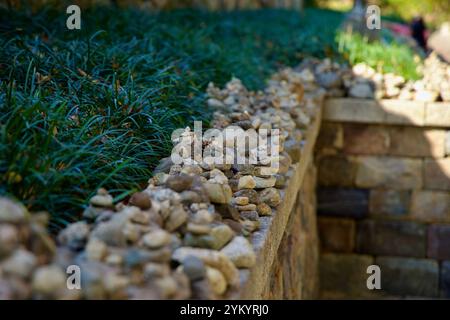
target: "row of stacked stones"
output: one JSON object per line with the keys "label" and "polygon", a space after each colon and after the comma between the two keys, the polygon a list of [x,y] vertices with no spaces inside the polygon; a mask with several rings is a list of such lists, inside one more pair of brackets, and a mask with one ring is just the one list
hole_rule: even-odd
{"label": "row of stacked stones", "polygon": [[317,80],[322,87],[327,89],[327,96],[332,97],[342,97],[347,96],[356,98],[375,99],[390,99],[411,100],[427,102],[442,101],[450,101],[450,65],[438,57],[437,53],[432,53],[425,60],[423,64],[420,68],[423,75],[422,79],[415,81],[407,81],[404,77],[391,73],[382,74],[363,62],[355,65],[351,68],[345,65],[334,62],[327,59],[321,61],[313,59],[309,60],[302,64],[302,68],[307,69]]}
{"label": "row of stacked stones", "polygon": [[[240,282],[239,269],[253,267],[256,257],[251,242],[252,233],[260,227],[260,216],[269,216],[281,201],[279,189],[286,185],[286,175],[293,162],[299,161],[304,130],[308,127],[316,110],[312,101],[318,88],[304,73],[286,69],[274,75],[264,93],[247,91],[239,79],[232,79],[222,90],[210,84],[208,88],[209,106],[216,109],[213,126],[220,129],[232,124],[243,129],[278,128],[279,156],[260,149],[248,150],[258,159],[256,164],[216,164],[186,159],[180,164],[173,164],[170,158],[163,159],[150,180],[147,189],[133,194],[128,201],[115,204],[111,195],[104,189],[98,190],[83,214],[83,220],[69,225],[57,235],[57,246],[46,232],[46,214],[29,214],[24,206],[5,198],[0,198],[0,299],[189,299],[212,299],[224,297],[238,287]],[[67,285],[67,268],[74,265],[81,269],[81,290],[70,290]],[[179,137],[192,143],[198,138],[188,127]],[[277,156],[279,161],[279,170],[272,170],[270,159]],[[211,141],[201,140],[204,150]]]}

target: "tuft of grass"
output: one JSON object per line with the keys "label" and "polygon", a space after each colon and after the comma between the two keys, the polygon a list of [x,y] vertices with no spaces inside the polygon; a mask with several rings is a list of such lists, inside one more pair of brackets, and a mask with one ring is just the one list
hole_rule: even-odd
{"label": "tuft of grass", "polygon": [[407,80],[417,80],[421,77],[418,67],[421,57],[413,51],[411,47],[406,44],[399,43],[395,41],[388,35],[384,35],[380,40],[369,42],[367,38],[357,34],[353,34],[342,32],[337,32],[336,39],[339,45],[339,51],[346,60],[352,65],[362,62],[367,64],[376,70],[385,73],[392,73],[403,76]]}

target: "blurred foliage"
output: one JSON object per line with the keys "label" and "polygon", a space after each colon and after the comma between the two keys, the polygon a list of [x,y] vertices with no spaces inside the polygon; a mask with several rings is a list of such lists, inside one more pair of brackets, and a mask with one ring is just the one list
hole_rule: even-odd
{"label": "blurred foliage", "polygon": [[450,20],[450,0],[378,0],[373,2],[380,6],[382,14],[397,16],[408,22],[413,18],[420,15],[423,16],[427,24],[433,27],[437,27],[442,23]]}
{"label": "blurred foliage", "polygon": [[[379,6],[381,10],[381,14],[387,19],[397,21],[410,22],[414,17],[419,15],[423,16],[427,24],[432,27],[438,27],[441,23],[450,21],[450,0],[367,0],[367,4],[374,4]],[[347,11],[351,9],[354,2],[354,0],[305,0],[305,7],[314,7],[330,9],[342,11]]]}

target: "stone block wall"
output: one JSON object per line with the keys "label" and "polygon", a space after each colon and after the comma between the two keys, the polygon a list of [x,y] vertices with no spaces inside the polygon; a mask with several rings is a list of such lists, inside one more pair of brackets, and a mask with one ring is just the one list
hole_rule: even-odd
{"label": "stone block wall", "polygon": [[[316,160],[318,168],[318,224],[321,252],[320,268],[321,274],[321,298],[426,297],[450,297],[450,104],[390,100],[384,101],[349,99],[330,99],[325,102],[322,127],[316,146]],[[368,265],[377,264],[381,270],[381,290],[368,290],[366,285]]]}
{"label": "stone block wall", "polygon": [[290,216],[281,242],[276,256],[270,271],[269,281],[264,288],[262,298],[265,299],[313,299],[318,297],[318,262],[319,254],[316,217],[315,192],[316,169],[312,163],[311,163],[307,171]]}

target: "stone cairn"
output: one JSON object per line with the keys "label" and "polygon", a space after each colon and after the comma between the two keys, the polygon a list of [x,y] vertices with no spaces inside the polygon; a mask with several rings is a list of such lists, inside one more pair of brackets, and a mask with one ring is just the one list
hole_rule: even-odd
{"label": "stone cairn", "polygon": [[[270,216],[281,201],[280,190],[286,185],[286,175],[292,164],[299,161],[304,133],[310,124],[317,109],[316,98],[324,92],[315,82],[315,78],[307,71],[285,69],[272,76],[264,93],[248,91],[237,78],[232,79],[222,90],[210,84],[207,90],[209,107],[214,108],[213,128],[221,129],[233,124],[243,129],[279,129],[279,169],[274,171],[270,164],[271,153],[257,148],[249,151],[258,159],[257,164],[229,164],[217,165],[193,161],[184,161],[182,165],[173,164],[170,158],[162,159],[145,190],[133,194],[127,202],[115,203],[107,190],[101,189],[91,198],[81,221],[69,225],[56,236],[56,243],[47,233],[48,214],[42,213],[29,214],[25,207],[7,198],[0,198],[0,299],[209,299],[224,298],[233,290],[238,289],[240,282],[239,269],[252,267],[256,261],[256,255],[251,244],[252,233],[260,227],[260,216]],[[81,289],[70,290],[67,285],[67,267],[77,265],[81,271]],[[187,127],[179,139],[197,139],[194,133]],[[203,150],[207,148],[209,141],[202,141]]]}
{"label": "stone cairn", "polygon": [[406,81],[404,77],[390,73],[380,73],[363,62],[355,65],[351,68],[345,65],[333,62],[328,59],[322,61],[315,59],[307,59],[300,65],[299,69],[306,69],[314,75],[320,85],[327,90],[327,97],[350,97],[368,99],[388,99],[411,100],[427,102],[442,101],[450,101],[450,65],[438,57],[437,53],[432,53],[425,60],[423,64],[420,68],[423,75],[422,79],[415,81]]}

